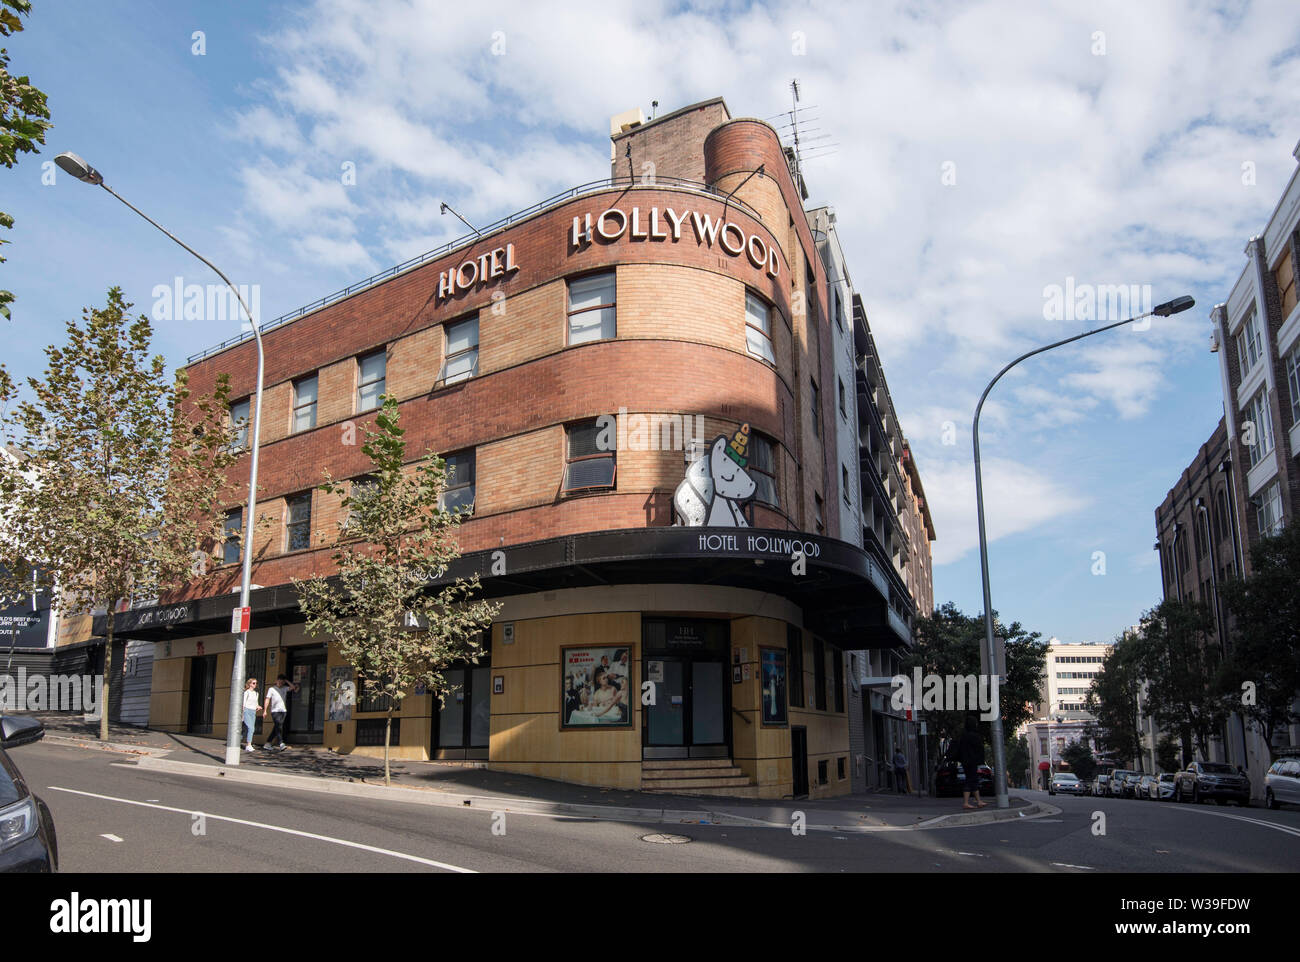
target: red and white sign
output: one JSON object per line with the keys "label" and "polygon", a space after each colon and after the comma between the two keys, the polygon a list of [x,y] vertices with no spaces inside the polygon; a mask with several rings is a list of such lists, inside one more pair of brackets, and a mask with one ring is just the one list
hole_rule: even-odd
{"label": "red and white sign", "polygon": [[241,633],[249,630],[251,619],[251,607],[237,607],[232,610],[231,633]]}

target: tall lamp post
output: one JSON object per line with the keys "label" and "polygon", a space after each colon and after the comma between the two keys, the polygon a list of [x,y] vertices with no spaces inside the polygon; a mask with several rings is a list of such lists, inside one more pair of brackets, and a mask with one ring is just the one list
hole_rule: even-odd
{"label": "tall lamp post", "polygon": [[[255,337],[257,353],[257,377],[250,456],[250,473],[246,516],[244,520],[240,609],[249,606],[251,571],[252,525],[255,513],[263,386],[263,345],[259,327],[238,289],[220,269],[106,185],[100,172],[74,153],[64,152],[54,159],[60,169],[79,180],[102,188],[216,273],[232,292],[248,318]],[[237,633],[231,679],[225,764],[238,766],[241,757],[239,720],[242,716],[242,694],[244,685],[247,629]]]}
{"label": "tall lamp post", "polygon": [[[1020,356],[1002,368],[986,387],[976,407],[973,424],[973,445],[985,630],[985,641],[988,665],[996,666],[996,655],[990,587],[979,441],[979,419],[985,399],[998,381],[1013,367],[1030,357],[1095,334],[1110,330],[1149,316],[1168,316],[1186,311],[1195,305],[1191,296],[1183,296],[1157,306],[1151,311],[1034,349]],[[1006,783],[1002,720],[1000,704],[1000,681],[994,667],[991,682],[994,714],[992,721],[992,735],[994,755],[994,781],[997,792],[997,807],[1006,809],[1009,804]]]}

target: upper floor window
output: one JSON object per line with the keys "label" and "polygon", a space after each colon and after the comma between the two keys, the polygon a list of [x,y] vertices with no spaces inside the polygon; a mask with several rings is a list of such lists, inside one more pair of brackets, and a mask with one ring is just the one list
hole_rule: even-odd
{"label": "upper floor window", "polygon": [[820,390],[815,380],[810,380],[811,388],[811,409],[813,433],[815,437],[821,437],[820,408]]}
{"label": "upper floor window", "polygon": [[318,375],[312,375],[294,382],[293,387],[293,431],[297,432],[315,428],[317,415]]}
{"label": "upper floor window", "polygon": [[1297,303],[1297,296],[1296,273],[1294,269],[1294,263],[1289,249],[1274,272],[1274,277],[1278,288],[1281,305],[1281,315],[1284,321],[1288,318]]}
{"label": "upper floor window", "polygon": [[771,309],[763,299],[756,294],[746,291],[746,332],[747,348],[749,353],[764,360],[770,364],[775,365],[775,360],[771,335]]}
{"label": "upper floor window", "polygon": [[851,505],[851,494],[849,470],[846,465],[842,465],[842,484],[843,498],[846,505]]}
{"label": "upper floor window", "polygon": [[248,425],[250,413],[250,399],[246,398],[230,404],[230,422],[234,437],[232,441],[232,451],[248,447]]}
{"label": "upper floor window", "polygon": [[1237,337],[1237,342],[1241,379],[1244,380],[1247,374],[1251,371],[1262,356],[1262,342],[1257,312],[1253,303]]}
{"label": "upper floor window", "polygon": [[815,529],[818,534],[825,534],[824,519],[824,502],[820,495],[814,494],[815,506]]}
{"label": "upper floor window", "polygon": [[1285,366],[1288,386],[1291,400],[1291,408],[1292,424],[1300,423],[1300,343],[1299,341],[1285,357]]}
{"label": "upper floor window", "polygon": [[447,345],[442,380],[446,384],[451,384],[468,379],[477,373],[479,338],[479,321],[478,314],[464,320],[447,325],[446,330]]}
{"label": "upper floor window", "polygon": [[446,511],[464,510],[467,514],[473,508],[475,493],[475,452],[471,450],[447,455],[444,460],[446,465],[446,488],[440,500],[440,507]]}
{"label": "upper floor window", "polygon": [[1267,537],[1279,533],[1283,527],[1283,517],[1280,482],[1275,481],[1262,493],[1257,512],[1257,520],[1260,536]]}
{"label": "upper floor window", "polygon": [[386,351],[379,351],[359,359],[358,398],[357,409],[359,413],[375,409],[381,406],[381,396],[385,393],[386,377]]}
{"label": "upper floor window", "polygon": [[844,382],[842,378],[837,378],[838,384],[838,396],[839,408],[841,415],[847,418],[847,405],[846,390]]}
{"label": "upper floor window", "polygon": [[222,547],[222,561],[226,564],[238,563],[241,558],[241,548],[240,539],[242,527],[243,508],[236,508],[227,510],[223,525],[224,537]]}
{"label": "upper floor window", "polygon": [[573,345],[616,337],[616,280],[613,271],[584,277],[570,281],[568,285],[568,344]]}
{"label": "upper floor window", "polygon": [[779,500],[777,491],[775,446],[769,438],[757,432],[752,432],[749,448],[748,471],[756,483],[755,500],[779,508]]}
{"label": "upper floor window", "polygon": [[[376,494],[379,490],[379,479],[373,475],[365,475],[352,480],[349,495],[352,502],[352,509],[366,499]],[[345,533],[351,533],[355,528],[355,522],[350,509],[342,522],[342,528]]]}
{"label": "upper floor window", "polygon": [[836,323],[838,328],[841,332],[844,330],[843,305],[841,297],[838,290],[834,290],[834,310]]}
{"label": "upper floor window", "polygon": [[605,436],[608,432],[596,418],[566,426],[566,461],[563,479],[563,489],[564,493],[614,487],[616,474],[616,461],[614,447]]}
{"label": "upper floor window", "polygon": [[1246,412],[1246,424],[1253,426],[1253,443],[1247,444],[1250,465],[1252,468],[1273,450],[1273,434],[1267,388],[1261,388],[1249,402]]}
{"label": "upper floor window", "polygon": [[287,510],[286,521],[286,551],[304,550],[310,546],[311,492],[305,492],[286,499]]}

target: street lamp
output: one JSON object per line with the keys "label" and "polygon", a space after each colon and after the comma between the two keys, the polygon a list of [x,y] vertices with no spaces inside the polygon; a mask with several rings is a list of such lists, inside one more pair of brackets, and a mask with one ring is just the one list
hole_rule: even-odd
{"label": "street lamp", "polygon": [[[251,571],[252,525],[255,512],[263,387],[263,347],[261,334],[257,323],[238,289],[220,269],[106,185],[100,172],[74,153],[64,152],[54,158],[58,167],[78,180],[101,187],[215,272],[233,293],[249,319],[255,338],[257,351],[257,381],[250,453],[250,470],[247,509],[244,525],[240,609],[249,606]],[[242,695],[244,684],[247,629],[237,634],[231,681],[225,764],[238,766],[241,757],[239,720],[242,716]]]}
{"label": "street lamp", "polygon": [[[991,666],[996,665],[995,654],[994,626],[991,601],[979,442],[979,420],[984,402],[993,387],[1011,368],[1030,357],[1083,338],[1119,327],[1148,316],[1168,316],[1186,311],[1195,305],[1191,296],[1182,296],[1157,306],[1148,312],[1040,347],[1023,354],[1002,368],[986,387],[976,407],[973,425],[973,442],[977,506],[987,662]],[[1009,803],[1005,781],[1005,769],[1002,721],[999,696],[999,680],[994,667],[991,682],[995,713],[992,722],[992,735],[995,767],[994,780],[997,791],[997,807],[1007,808]]]}

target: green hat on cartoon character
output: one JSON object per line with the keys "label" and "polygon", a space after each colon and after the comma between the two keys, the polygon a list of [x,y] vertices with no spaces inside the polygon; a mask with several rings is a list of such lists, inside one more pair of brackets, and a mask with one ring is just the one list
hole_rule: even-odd
{"label": "green hat on cartoon character", "polygon": [[745,423],[734,433],[725,450],[726,455],[742,468],[747,467],[747,452],[749,429],[749,424]]}

